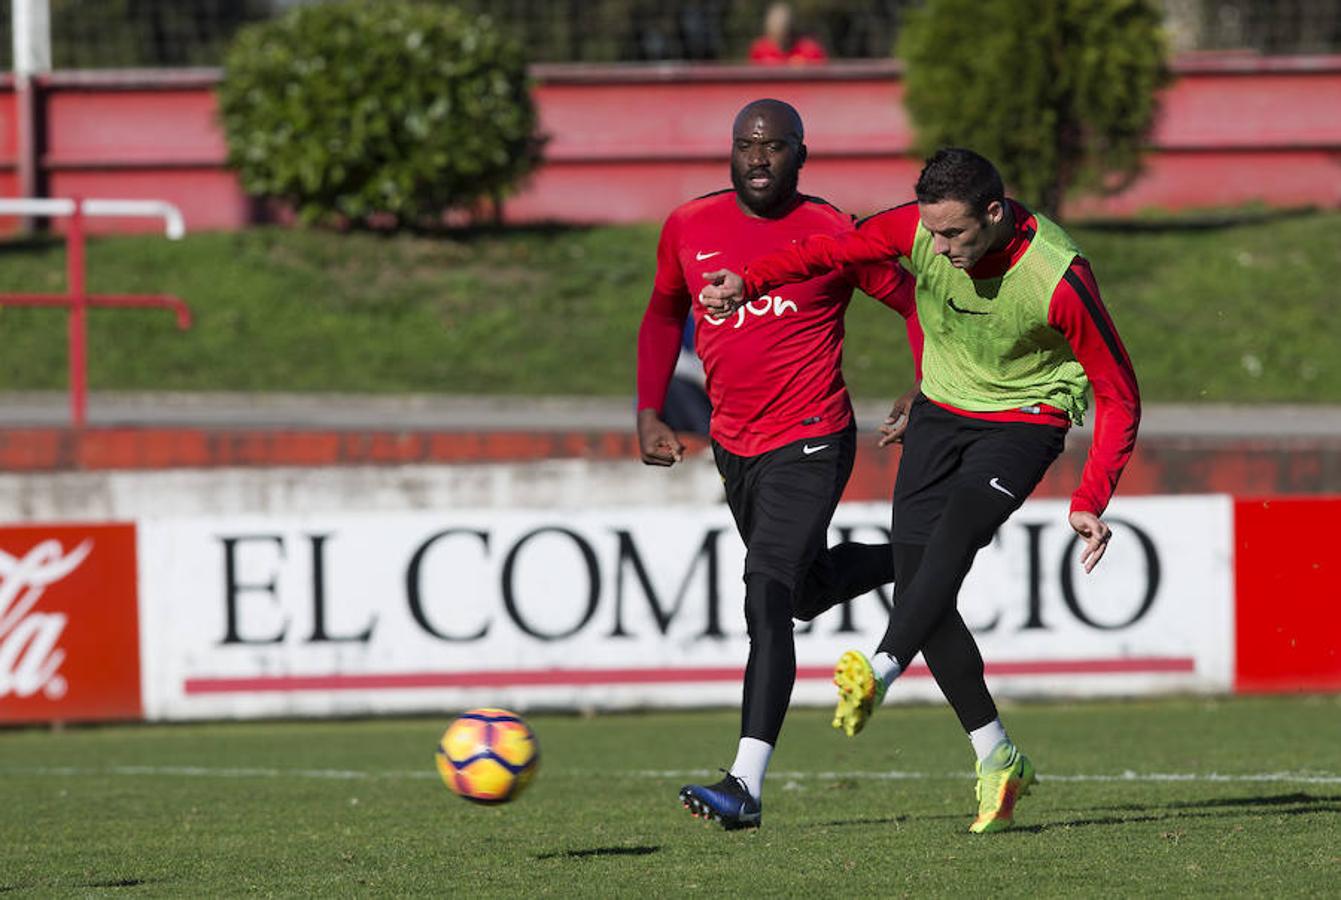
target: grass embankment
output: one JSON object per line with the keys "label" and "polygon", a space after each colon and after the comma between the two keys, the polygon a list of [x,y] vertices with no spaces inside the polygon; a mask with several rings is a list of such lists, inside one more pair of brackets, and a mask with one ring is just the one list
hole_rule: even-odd
{"label": "grass embankment", "polygon": [[[437,237],[330,233],[262,228],[238,234],[198,234],[176,244],[155,236],[96,239],[89,247],[89,288],[98,292],[174,292],[192,304],[197,324],[180,334],[166,311],[93,311],[90,326],[90,386],[100,390],[186,390],[397,392],[627,395],[632,391],[636,332],[654,270],[655,225],[568,230],[526,229]],[[1074,227],[1072,231],[1093,262],[1106,300],[1137,365],[1146,401],[1341,402],[1341,353],[1337,353],[1335,312],[1341,288],[1341,213],[1317,213],[1204,228],[1169,221],[1134,227]],[[883,307],[858,296],[848,317],[847,374],[858,400],[879,401],[903,389],[911,371],[900,326]],[[7,351],[0,361],[0,390],[63,388],[66,378],[64,315],[52,310],[6,309],[1,318]],[[58,240],[0,244],[0,291],[53,291],[64,286],[64,252]]]}

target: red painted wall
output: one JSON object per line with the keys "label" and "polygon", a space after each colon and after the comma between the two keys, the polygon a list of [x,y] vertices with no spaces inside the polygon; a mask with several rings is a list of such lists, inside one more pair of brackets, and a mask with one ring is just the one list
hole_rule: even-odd
{"label": "red painted wall", "polygon": [[[19,148],[19,137],[16,125],[17,117],[17,98],[8,81],[0,83],[0,196],[9,197],[17,196],[19,189],[17,163]],[[7,232],[15,226],[15,219],[0,217],[0,233]]]}
{"label": "red painted wall", "polygon": [[[657,221],[684,199],[727,185],[726,158],[728,125],[741,104],[760,96],[775,96],[796,104],[806,119],[811,154],[802,187],[856,213],[867,213],[908,200],[919,162],[911,153],[913,131],[900,102],[903,87],[897,62],[866,62],[784,71],[738,66],[539,66],[533,69],[541,127],[549,137],[546,164],[505,208],[511,221],[557,220],[581,222]],[[1119,196],[1078,200],[1069,212],[1081,215],[1125,215],[1147,208],[1223,207],[1258,201],[1277,206],[1341,206],[1341,56],[1274,58],[1236,56],[1178,60],[1176,82],[1165,94],[1146,174]],[[179,204],[191,229],[229,229],[246,225],[253,210],[228,169],[213,96],[215,70],[55,73],[39,84],[46,127],[39,162],[50,196],[156,197]],[[0,194],[16,190],[17,143],[13,83],[0,80]],[[152,220],[90,223],[105,230],[155,229]]]}
{"label": "red painted wall", "polygon": [[[188,229],[233,229],[248,223],[251,205],[225,163],[226,145],[218,122],[214,91],[218,76],[214,71],[162,72],[62,73],[51,76],[41,88],[46,125],[39,164],[47,182],[46,195],[170,200],[182,210]],[[90,231],[161,230],[160,221],[142,219],[93,219],[87,223]]]}
{"label": "red painted wall", "polygon": [[[635,460],[638,453],[631,417],[628,431],[497,431],[115,427],[70,428],[28,427],[0,428],[0,472],[22,472],[125,469],[204,468],[227,466],[318,466],[483,463],[519,463],[550,459]],[[1341,441],[1285,439],[1277,442],[1228,439],[1198,442],[1160,436],[1141,438],[1119,486],[1121,496],[1214,493],[1269,496],[1341,494]],[[901,454],[898,448],[878,449],[872,434],[863,434],[845,496],[846,501],[887,500],[890,494]],[[1066,498],[1078,486],[1089,443],[1072,440],[1032,496]],[[685,435],[691,453],[706,452],[704,441]]]}

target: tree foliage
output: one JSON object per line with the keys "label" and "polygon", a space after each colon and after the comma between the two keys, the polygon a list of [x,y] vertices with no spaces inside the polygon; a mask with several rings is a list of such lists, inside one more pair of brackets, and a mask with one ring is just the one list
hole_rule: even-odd
{"label": "tree foliage", "polygon": [[392,214],[402,224],[431,219],[449,208],[467,206],[506,191],[535,166],[539,157],[534,115],[521,48],[500,34],[487,17],[400,0],[375,3],[347,1],[299,7],[281,18],[244,29],[228,52],[219,100],[230,156],[247,192],[289,201],[306,221],[364,222],[378,214]]}
{"label": "tree foliage", "polygon": [[1068,191],[1112,191],[1124,187],[1139,173],[1144,144],[1156,114],[1156,92],[1169,80],[1160,8],[1153,0],[1016,0],[984,3],[979,0],[931,0],[910,15],[899,42],[899,54],[907,65],[905,102],[917,127],[919,147],[926,152],[945,145],[967,146],[994,160],[1015,194],[1054,215]]}

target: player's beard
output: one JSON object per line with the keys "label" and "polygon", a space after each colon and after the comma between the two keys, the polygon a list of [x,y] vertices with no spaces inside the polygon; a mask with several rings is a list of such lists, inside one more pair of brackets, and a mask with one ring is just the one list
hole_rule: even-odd
{"label": "player's beard", "polygon": [[791,201],[797,192],[799,180],[799,169],[795,169],[783,175],[776,175],[771,185],[762,194],[751,190],[747,182],[749,171],[742,172],[732,168],[732,184],[738,198],[755,215],[763,217],[773,217],[782,211]]}

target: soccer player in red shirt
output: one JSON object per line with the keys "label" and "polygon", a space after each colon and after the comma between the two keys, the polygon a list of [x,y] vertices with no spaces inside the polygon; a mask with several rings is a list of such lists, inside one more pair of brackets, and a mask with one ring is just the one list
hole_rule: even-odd
{"label": "soccer player in red shirt", "polygon": [[639,334],[637,429],[644,463],[669,467],[680,460],[684,449],[660,414],[686,315],[694,314],[696,350],[703,363],[712,409],[710,428],[714,458],[725,485],[727,501],[745,545],[745,610],[750,649],[744,680],[741,737],[731,771],[716,785],[686,785],[679,796],[690,810],[732,828],[759,825],[764,774],[786,712],[796,675],[792,617],[809,620],[830,607],[893,580],[891,547],[849,542],[826,548],[827,527],[851,472],[856,444],[853,412],[841,371],[844,314],[855,286],[903,314],[916,360],[921,341],[907,272],[891,260],[844,267],[760,297],[720,317],[692,300],[709,269],[738,265],[813,235],[841,236],[853,230],[852,218],[823,201],[798,193],[798,175],[806,157],[802,121],[794,108],[777,100],[758,100],[743,108],[733,124],[731,171],[733,188],[694,199],[671,212],[661,232],[655,281]]}
{"label": "soccer player in red shirt", "polygon": [[[840,691],[834,725],[850,735],[860,731],[894,680],[920,650],[943,687],[942,674],[970,665],[981,674],[982,658],[942,660],[947,635],[961,642],[965,627],[956,609],[958,590],[976,554],[1026,498],[1062,449],[1068,427],[1081,422],[1091,390],[1096,406],[1094,438],[1067,518],[1084,545],[1080,559],[1087,574],[1102,559],[1111,531],[1101,518],[1134,447],[1141,409],[1135,371],[1101,298],[1091,267],[1067,234],[1051,220],[1005,197],[1001,177],[990,161],[969,150],[948,147],[928,159],[915,188],[917,200],[871,217],[850,233],[814,236],[748,263],[742,276],[723,270],[709,273],[700,300],[712,315],[725,315],[769,291],[855,265],[903,257],[917,279],[916,310],[925,334],[921,392],[900,435],[904,446],[894,490],[892,539],[899,582],[886,633],[871,658],[851,650],[840,659],[834,677]],[[977,753],[979,813],[969,830],[979,834],[1011,827],[1015,802],[1035,779],[1033,764],[1010,741],[985,690],[977,703],[955,707]]]}

